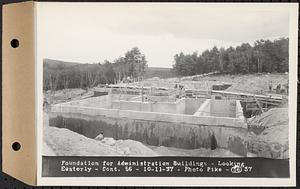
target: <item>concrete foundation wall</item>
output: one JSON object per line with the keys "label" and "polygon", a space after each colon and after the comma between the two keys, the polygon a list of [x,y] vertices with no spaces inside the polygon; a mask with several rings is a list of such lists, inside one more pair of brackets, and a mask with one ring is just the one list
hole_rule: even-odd
{"label": "concrete foundation wall", "polygon": [[194,114],[196,116],[206,116],[225,117],[229,117],[234,118],[243,119],[243,113],[242,108],[239,101],[235,100],[221,100],[207,99]]}
{"label": "concrete foundation wall", "polygon": [[134,98],[138,96],[134,95],[124,94],[119,95],[121,94],[110,94],[111,97],[112,95],[112,99],[115,100],[124,100],[129,101]]}
{"label": "concrete foundation wall", "polygon": [[245,120],[244,113],[243,112],[243,108],[240,101],[236,101],[236,118],[240,119],[241,120]]}
{"label": "concrete foundation wall", "polygon": [[126,101],[120,100],[122,101],[112,101],[112,107],[110,108],[114,109],[127,110],[138,111],[151,112],[151,103],[143,103],[135,101]]}
{"label": "concrete foundation wall", "polygon": [[60,105],[64,105],[81,106],[97,107],[102,108],[111,108],[111,103],[114,96],[109,95],[105,95],[103,96],[95,97],[83,99],[81,100],[77,100],[65,103],[60,104]]}
{"label": "concrete foundation wall", "polygon": [[129,139],[136,140],[149,145],[175,147],[189,149],[202,148],[200,147],[210,148],[212,134],[214,134],[217,141],[218,147],[225,148],[229,148],[229,140],[236,139],[239,141],[243,141],[241,145],[245,147],[244,141],[247,136],[247,128],[229,127],[198,124],[193,124],[178,122],[172,122],[151,120],[133,119],[122,117],[113,117],[89,115],[78,113],[49,113],[49,126],[63,127],[84,135],[90,138],[94,138],[103,131],[105,137],[112,137],[116,139]]}
{"label": "concrete foundation wall", "polygon": [[[171,101],[170,97],[153,97],[157,100],[165,101],[167,102],[154,102],[150,101],[142,102],[141,100],[141,96],[129,95],[106,95],[102,96],[73,101],[65,103],[58,104],[54,106],[72,106],[91,107],[109,109],[131,110],[132,111],[156,112],[168,113],[179,114],[184,114],[188,111],[194,111],[192,107],[200,105],[201,100],[195,101],[192,104],[190,99],[180,99],[176,101]],[[186,101],[192,108],[186,108]]]}
{"label": "concrete foundation wall", "polygon": [[202,116],[197,116],[184,114],[162,113],[152,112],[132,111],[128,110],[110,109],[99,108],[89,107],[77,106],[61,104],[58,104],[51,107],[51,112],[66,113],[79,113],[87,115],[97,116],[116,117],[125,117],[131,119],[136,119],[156,121],[174,122],[178,122],[190,124],[195,124],[212,125],[219,126],[238,127],[242,127],[247,128],[247,126],[243,119],[224,117]]}
{"label": "concrete foundation wall", "polygon": [[128,100],[133,101],[142,101],[142,97],[140,96],[136,96],[130,99]]}
{"label": "concrete foundation wall", "polygon": [[[173,97],[167,96],[146,96],[145,94],[144,99],[145,97],[144,101],[149,102],[174,102],[177,100]],[[142,101],[142,97],[141,96],[137,96],[131,99],[129,100],[132,101]]]}
{"label": "concrete foundation wall", "polygon": [[59,104],[62,105],[69,105],[80,106],[84,106],[102,108],[109,108],[109,109],[113,107],[112,104],[113,101],[120,101],[118,100],[125,101],[129,101],[137,97],[136,95],[126,95],[113,94],[109,95],[106,95],[89,98],[78,100],[73,101]]}
{"label": "concrete foundation wall", "polygon": [[202,104],[204,103],[206,99],[202,98],[186,98],[185,103],[186,104],[185,109],[185,113],[188,114],[192,115],[198,110],[201,105]]}
{"label": "concrete foundation wall", "polygon": [[160,102],[175,102],[176,100],[174,97],[170,96],[150,96],[148,97],[151,101]]}
{"label": "concrete foundation wall", "polygon": [[228,100],[212,100],[210,101],[211,111],[211,116],[226,117],[231,117],[236,118],[236,101]]}
{"label": "concrete foundation wall", "polygon": [[152,112],[158,112],[167,113],[171,113],[175,114],[179,113],[180,114],[185,112],[178,112],[177,109],[178,104],[176,103],[152,103]]}
{"label": "concrete foundation wall", "polygon": [[[118,96],[112,96],[108,95],[104,97],[99,97],[59,104],[51,106],[51,113],[49,113],[50,126],[64,127],[94,139],[102,131],[106,137],[112,137],[116,139],[133,139],[151,145],[184,148],[190,149],[204,147],[210,147],[213,134],[217,141],[219,147],[224,148],[236,148],[232,151],[245,155],[246,146],[243,141],[247,136],[247,126],[241,113],[242,109],[238,101],[230,102],[222,102],[221,106],[233,106],[224,108],[215,103],[210,100],[205,100],[201,107],[197,110],[197,106],[203,102],[203,99],[180,99],[173,103],[167,102],[155,103],[123,100],[117,101]],[[217,112],[221,112],[234,109],[230,114],[233,112],[238,112],[235,118],[224,115],[224,117],[211,116],[212,109]],[[186,112],[191,113],[197,111],[194,115],[185,114]],[[128,100],[133,96],[127,96]]]}
{"label": "concrete foundation wall", "polygon": [[176,113],[179,114],[185,114],[186,112],[185,113],[186,109],[186,100],[187,99],[183,98],[176,101]]}
{"label": "concrete foundation wall", "polygon": [[112,101],[111,104],[112,104],[111,108],[113,109],[128,110],[135,111],[154,112],[170,113],[177,114],[185,114],[185,99],[181,99],[174,102],[156,102],[158,103],[152,102],[130,101],[123,101],[125,100],[117,101]]}
{"label": "concrete foundation wall", "polygon": [[199,108],[194,114],[194,116],[211,116],[211,103],[210,105],[211,100],[210,99],[206,99],[208,100],[205,100],[201,106]]}

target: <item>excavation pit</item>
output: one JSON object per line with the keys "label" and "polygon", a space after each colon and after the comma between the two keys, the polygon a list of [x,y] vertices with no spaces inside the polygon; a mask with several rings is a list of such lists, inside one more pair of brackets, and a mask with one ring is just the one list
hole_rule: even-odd
{"label": "excavation pit", "polygon": [[49,116],[49,125],[59,127],[67,128],[90,138],[94,138],[102,132],[107,137],[112,137],[116,139],[129,139],[136,140],[148,145],[173,147],[189,149],[194,149],[203,147],[210,148],[212,144],[212,138],[215,138],[218,147],[228,149],[240,155],[245,156],[247,152],[245,143],[247,134],[247,126],[245,122],[241,106],[239,100],[221,100],[186,98],[176,99],[172,97],[125,95],[110,94],[110,95],[101,96],[58,104],[52,106]]}

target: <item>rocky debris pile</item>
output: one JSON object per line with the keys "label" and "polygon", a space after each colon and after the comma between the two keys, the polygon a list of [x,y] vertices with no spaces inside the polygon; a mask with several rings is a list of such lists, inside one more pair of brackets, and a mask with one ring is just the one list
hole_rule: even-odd
{"label": "rocky debris pile", "polygon": [[[50,127],[44,127],[44,132],[43,130],[44,135],[43,139],[47,146],[52,149],[53,152],[58,156],[103,156],[108,155],[121,156],[122,154],[117,151],[113,148],[95,141],[94,139],[91,139],[64,128],[59,128],[48,126]],[[43,150],[43,154],[46,155],[47,151]]]}
{"label": "rocky debris pile", "polygon": [[56,156],[55,152],[53,151],[51,147],[49,147],[49,145],[45,142],[43,142],[43,154],[44,154],[48,156]]}
{"label": "rocky debris pile", "polygon": [[122,150],[120,151],[125,154],[123,155],[136,156],[141,156],[139,155],[148,156],[157,156],[159,155],[152,150],[140,142],[132,140],[117,140],[115,144],[116,147]]}
{"label": "rocky debris pile", "polygon": [[157,156],[157,154],[149,148],[139,142],[131,140],[115,140],[112,138],[108,138],[106,137],[100,140],[99,139],[91,139],[77,133],[64,128],[58,128],[49,126],[51,127],[44,127],[44,141],[46,148],[44,148],[43,153],[45,155],[52,155],[54,154],[58,156]]}
{"label": "rocky debris pile", "polygon": [[132,140],[116,140],[110,137],[104,137],[104,139],[102,133],[95,138],[95,139],[99,141],[103,144],[113,147],[118,150],[118,152],[127,156],[141,156],[139,155],[148,156],[156,156],[159,154],[157,154],[152,150],[140,142]]}
{"label": "rocky debris pile", "polygon": [[[263,127],[263,130],[267,128],[274,127],[272,126],[288,125],[288,108],[273,108],[266,112],[257,116],[253,117],[250,121],[250,126],[252,127],[254,126],[259,127]],[[259,132],[258,134],[260,134]]]}
{"label": "rocky debris pile", "polygon": [[289,158],[288,131],[289,130],[288,123],[288,108],[273,108],[268,111],[261,114],[261,115],[254,118],[249,122],[249,136],[248,151],[256,154],[260,157],[283,159]]}
{"label": "rocky debris pile", "polygon": [[54,155],[61,156],[151,156],[183,156],[206,157],[242,157],[225,149],[218,148],[214,150],[204,148],[194,149],[183,149],[171,147],[158,146],[147,146],[140,142],[132,140],[116,140],[112,138],[108,137],[103,137],[101,136],[94,139],[88,138],[75,132],[69,130],[64,128],[59,128],[48,126],[44,128],[43,155],[56,156]]}

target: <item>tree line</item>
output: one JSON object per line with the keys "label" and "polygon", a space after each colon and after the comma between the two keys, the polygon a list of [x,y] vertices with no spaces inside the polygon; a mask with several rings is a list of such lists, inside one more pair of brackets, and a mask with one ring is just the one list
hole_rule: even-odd
{"label": "tree line", "polygon": [[266,72],[270,73],[277,72],[279,73],[288,72],[289,66],[289,52],[288,54],[289,46],[289,38],[281,38],[273,41],[267,40],[257,40],[252,47],[249,43],[244,43],[237,47],[221,48],[214,47],[209,50],[205,50],[201,55],[196,52],[189,54],[179,53],[174,56],[174,60],[173,71],[177,74],[181,76],[187,76],[206,73],[213,72],[225,73],[232,74],[238,74],[257,73]]}
{"label": "tree line", "polygon": [[[190,54],[179,53],[174,56],[174,63],[171,75],[178,76],[187,76],[213,72],[217,72],[227,74],[241,74],[266,72],[270,73],[277,72],[281,73],[288,72],[289,64],[288,66],[289,58],[288,54],[289,42],[289,38],[282,38],[274,41],[266,40],[257,40],[252,47],[249,43],[244,43],[237,47],[221,48],[214,47],[210,50],[206,50],[200,54],[197,52]],[[145,55],[141,53],[138,47],[134,47],[118,58],[111,62],[106,60],[102,63],[84,64],[66,62],[44,59],[43,80],[43,90],[55,90],[71,88],[80,88],[85,89],[94,87],[100,84],[108,84],[117,83],[122,81],[127,82],[143,80],[148,65]]]}
{"label": "tree line", "polygon": [[115,83],[126,80],[141,80],[144,74],[147,67],[147,62],[146,58],[140,51],[138,47],[135,47],[125,53],[125,55],[118,58],[112,62],[106,60],[102,63],[87,64],[71,63],[66,63],[66,62],[44,59],[43,66],[43,89],[55,91],[55,90],[71,88],[80,88],[85,89],[89,88],[94,87],[100,84],[110,84]]}

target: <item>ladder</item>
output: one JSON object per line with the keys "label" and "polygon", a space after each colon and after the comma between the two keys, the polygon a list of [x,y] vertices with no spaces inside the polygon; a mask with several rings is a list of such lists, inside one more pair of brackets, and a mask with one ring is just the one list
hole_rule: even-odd
{"label": "ladder", "polygon": [[262,113],[264,113],[265,112],[260,103],[257,99],[255,95],[252,97],[254,97],[255,101]]}

